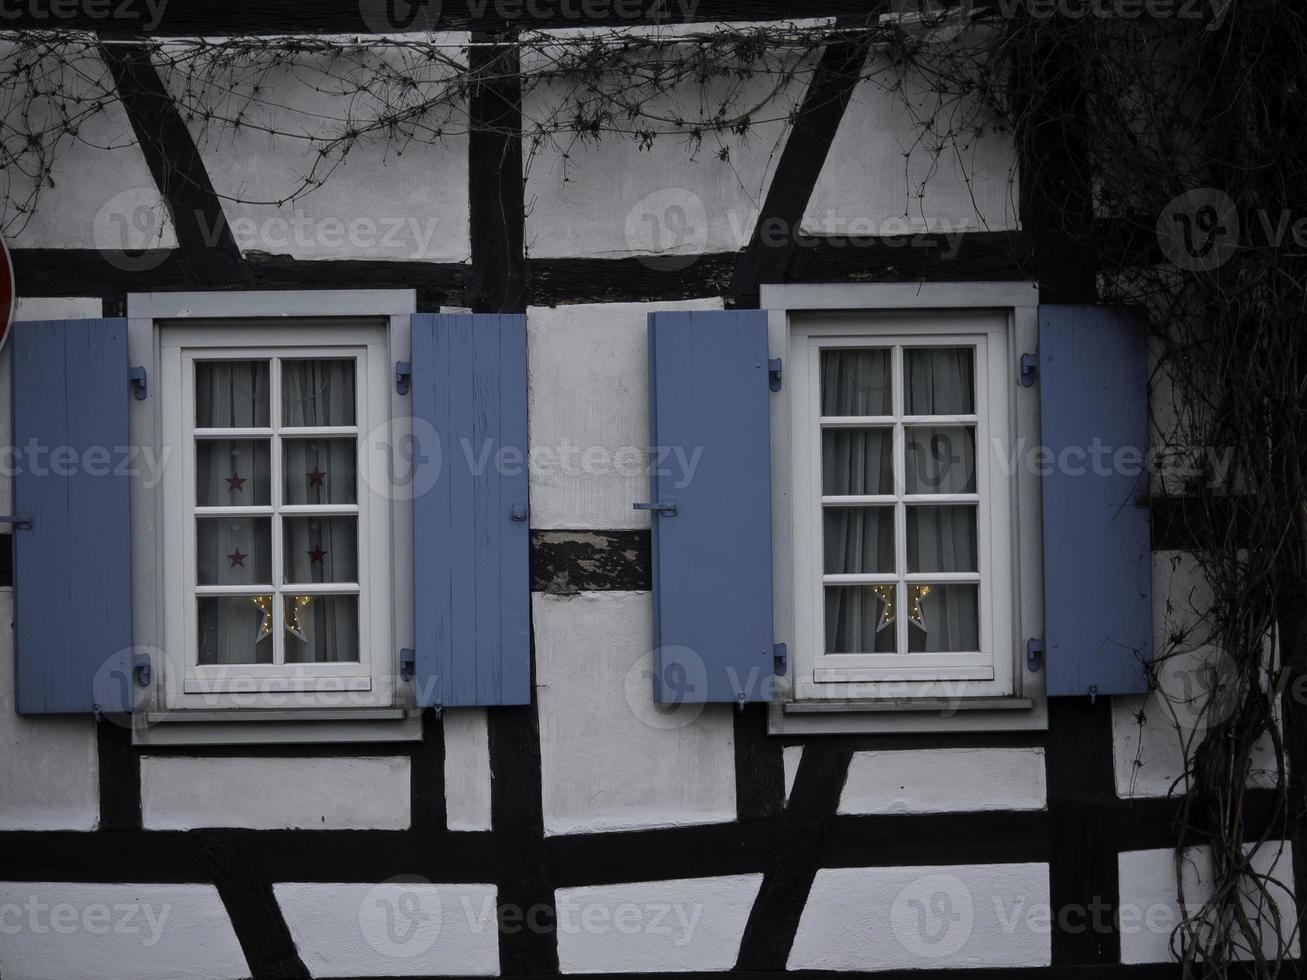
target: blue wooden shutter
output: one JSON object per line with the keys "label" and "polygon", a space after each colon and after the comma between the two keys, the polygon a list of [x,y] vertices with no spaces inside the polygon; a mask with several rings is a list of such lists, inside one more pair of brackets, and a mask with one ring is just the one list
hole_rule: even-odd
{"label": "blue wooden shutter", "polygon": [[773,659],[769,379],[766,311],[655,312],[649,316],[650,423],[653,455],[651,503],[655,661],[654,696],[659,703],[759,701],[771,699]]}
{"label": "blue wooden shutter", "polygon": [[1147,691],[1152,629],[1150,515],[1143,503],[1147,489],[1147,367],[1144,329],[1135,318],[1110,308],[1087,306],[1041,306],[1039,366],[1042,442],[1053,454],[1042,478],[1045,630],[1048,694],[1136,694]]}
{"label": "blue wooden shutter", "polygon": [[[514,314],[456,315],[417,314],[412,317],[412,411],[418,446],[425,444],[418,427],[429,424],[437,443],[419,465],[439,467],[431,489],[414,498],[415,684],[420,706],[528,704],[532,696],[529,628],[526,317]],[[415,474],[415,485],[432,483]]]}
{"label": "blue wooden shutter", "polygon": [[14,530],[16,707],[21,714],[128,711],[131,707],[132,604],[129,477],[120,464],[129,459],[127,331],[124,319],[18,322],[13,327],[14,513],[31,521],[31,528]]}

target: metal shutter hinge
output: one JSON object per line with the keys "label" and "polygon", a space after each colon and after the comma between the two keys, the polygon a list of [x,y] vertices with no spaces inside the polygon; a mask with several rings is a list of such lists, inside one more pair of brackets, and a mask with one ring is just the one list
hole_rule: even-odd
{"label": "metal shutter hinge", "polygon": [[670,499],[653,502],[639,502],[633,503],[633,509],[640,510],[646,510],[658,513],[664,516],[675,516],[677,513],[677,506],[674,499]]}
{"label": "metal shutter hinge", "polygon": [[402,648],[399,655],[400,671],[400,677],[401,681],[411,681],[415,675],[415,650],[410,648]]}
{"label": "metal shutter hinge", "polygon": [[528,506],[524,503],[519,502],[512,504],[510,515],[512,520],[518,522],[524,522],[528,520],[529,516]]}
{"label": "metal shutter hinge", "polygon": [[12,524],[16,530],[32,530],[32,520],[29,516],[15,515],[4,515],[0,517],[0,524]]}
{"label": "metal shutter hinge", "polygon": [[134,366],[129,369],[128,377],[136,400],[146,400],[148,393],[148,379],[146,369],[142,366]]}
{"label": "metal shutter hinge", "polygon": [[1030,353],[1025,353],[1021,355],[1020,364],[1020,384],[1024,387],[1030,387],[1035,381],[1038,369],[1038,359],[1036,354]]}
{"label": "metal shutter hinge", "polygon": [[788,653],[787,644],[782,642],[773,644],[774,675],[783,675],[787,673],[788,665]]}
{"label": "metal shutter hinge", "polygon": [[149,687],[152,679],[152,667],[149,653],[138,653],[133,656],[133,674],[137,686],[144,688]]}
{"label": "metal shutter hinge", "polygon": [[1041,668],[1043,661],[1045,649],[1044,639],[1040,638],[1032,638],[1027,640],[1026,647],[1026,667],[1031,672],[1038,672]]}
{"label": "metal shutter hinge", "polygon": [[768,360],[769,387],[771,391],[776,392],[781,390],[783,381],[782,366],[782,359],[778,358],[773,358]]}
{"label": "metal shutter hinge", "polygon": [[395,385],[397,393],[401,395],[405,395],[409,393],[412,373],[411,368],[411,362],[407,361],[397,361],[395,364]]}

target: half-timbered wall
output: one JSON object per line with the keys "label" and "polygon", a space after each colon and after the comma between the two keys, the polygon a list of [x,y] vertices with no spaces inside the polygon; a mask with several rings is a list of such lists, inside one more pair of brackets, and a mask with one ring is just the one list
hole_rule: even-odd
{"label": "half-timbered wall", "polygon": [[[535,150],[524,181],[497,166],[503,150],[521,156],[511,137],[460,138],[396,155],[363,147],[324,188],[281,208],[223,202],[219,196],[276,197],[297,151],[254,134],[200,133],[138,94],[160,79],[119,47],[122,101],[95,120],[106,138],[151,134],[140,146],[64,155],[35,217],[12,239],[22,319],[121,316],[127,292],[203,288],[417,288],[420,309],[526,310],[531,446],[584,451],[531,472],[534,701],[531,706],[427,712],[420,743],[137,749],[114,722],[14,714],[11,634],[0,634],[0,975],[163,977],[503,974],[917,970],[924,976],[1168,976],[1166,940],[1174,921],[1169,790],[1179,770],[1173,735],[1142,698],[1053,701],[1048,733],[769,737],[762,706],[690,705],[670,714],[650,704],[649,517],[630,508],[647,490],[645,474],[623,463],[648,444],[646,313],[755,303],[759,281],[1038,279],[1022,250],[1020,169],[1010,144],[994,133],[977,140],[965,170],[946,162],[917,198],[925,161],[904,152],[912,133],[895,98],[864,83],[801,123],[801,139],[774,125],[732,145],[729,164],[663,140],[652,153],[622,141]],[[442,923],[424,953],[401,957],[376,916],[379,883],[414,879],[438,897]],[[191,229],[160,220],[153,268],[117,261],[114,215],[163,197],[186,222],[224,216],[229,234],[207,247]],[[1183,542],[1165,542],[1153,559],[1157,634],[1197,601]],[[943,890],[968,909],[965,927],[947,920],[942,944],[904,933],[901,905]],[[821,242],[777,257],[752,241],[759,216],[777,216],[815,235],[859,235],[856,245]],[[650,263],[650,224],[675,206],[692,217],[679,269]],[[335,234],[359,219],[400,229],[388,245]],[[315,107],[290,77],[270,77],[268,89],[307,112]],[[10,426],[9,352],[0,352],[0,432]],[[188,170],[185,186],[160,180],[168,156]],[[31,909],[76,909],[59,929]],[[1122,914],[1083,928],[1097,907]],[[536,92],[521,107],[525,127],[538,107]],[[0,588],[0,622],[11,610],[12,594]],[[308,229],[286,241],[281,218]],[[0,511],[8,512],[9,481],[0,481]]]}

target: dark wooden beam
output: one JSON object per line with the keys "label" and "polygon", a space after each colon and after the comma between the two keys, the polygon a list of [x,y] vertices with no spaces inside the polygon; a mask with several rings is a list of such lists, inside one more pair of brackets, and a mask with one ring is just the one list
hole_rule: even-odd
{"label": "dark wooden beam", "polygon": [[261,867],[254,865],[236,837],[229,832],[218,830],[197,831],[198,850],[224,905],[252,976],[262,978],[307,978],[311,975],[300,957],[274,893],[272,882]]}
{"label": "dark wooden beam", "polygon": [[[852,94],[857,85],[871,45],[870,33],[850,40],[832,40],[825,49],[813,75],[776,168],[750,241],[736,262],[731,290],[735,307],[757,308],[761,283],[783,283],[797,246],[802,218]],[[863,22],[875,9],[862,11],[858,20]],[[841,20],[837,26],[851,23]]]}
{"label": "dark wooden beam", "polygon": [[[473,48],[469,53],[469,69],[475,76],[487,79],[475,83],[469,99],[469,193],[472,265],[466,300],[474,312],[525,312],[528,300],[527,271],[524,247],[525,209],[522,160],[520,55],[518,45],[507,43]],[[474,33],[472,39],[483,43],[500,39],[496,34]]]}
{"label": "dark wooden beam", "polygon": [[96,724],[99,797],[99,829],[107,831],[127,831],[140,830],[142,823],[139,753],[131,744],[130,717],[125,715],[103,716]]}
{"label": "dark wooden beam", "polygon": [[532,591],[556,594],[572,594],[583,591],[646,591],[651,588],[650,535],[648,530],[601,531],[597,530],[533,530],[531,535],[530,576]]}
{"label": "dark wooden beam", "polygon": [[178,270],[189,288],[207,288],[230,284],[249,284],[250,278],[200,153],[152,61],[149,45],[102,44],[101,54],[115,80],[118,95],[156,185],[167,204],[178,242]]}
{"label": "dark wooden beam", "polygon": [[1037,271],[1042,303],[1095,303],[1097,262],[1093,249],[1093,207],[1085,97],[1078,50],[1060,36],[1056,21],[1040,21],[1031,16],[1018,22],[1013,29],[1023,32],[1015,84],[1024,106],[1016,132],[1020,182],[1020,214],[1033,267]]}
{"label": "dark wooden beam", "polygon": [[736,969],[785,970],[801,915],[821,861],[821,852],[827,844],[851,758],[851,750],[841,745],[825,743],[805,749],[796,775],[792,797],[781,819],[783,827],[781,844],[772,857],[747,921],[736,963]]}
{"label": "dark wooden beam", "polygon": [[[180,250],[152,250],[143,252],[85,249],[19,249],[12,251],[18,294],[25,298],[72,296],[124,296],[130,292],[175,291],[190,288]],[[417,288],[418,311],[433,312],[444,306],[462,306],[467,266],[462,264],[374,260],[297,260],[288,256],[251,253],[244,258],[250,279],[216,282],[204,287],[217,290],[267,289],[306,289]],[[105,315],[122,315],[119,309]]]}
{"label": "dark wooden beam", "polygon": [[[939,236],[837,239],[801,238],[786,281],[804,282],[1020,280],[1034,274],[1022,261],[1020,234],[1015,232],[969,233],[952,240]],[[650,259],[535,259],[530,262],[532,303],[541,304],[665,301],[728,295],[736,253],[707,253],[685,267],[669,271]],[[417,288],[419,311],[436,311],[442,306],[469,306],[466,297],[472,268],[466,264],[413,261],[296,259],[289,256],[252,252],[244,257],[250,280],[212,283],[211,289],[306,289]],[[120,250],[19,248],[12,251],[19,294],[25,297],[94,296],[186,289],[186,274],[178,250],[124,251]]]}
{"label": "dark wooden beam", "polygon": [[[1051,832],[1049,872],[1050,904],[1054,910],[1075,909],[1097,914],[1102,928],[1087,928],[1077,932],[1056,928],[1052,931],[1052,962],[1054,966],[1118,963],[1120,959],[1120,938],[1115,913],[1119,903],[1118,848],[1112,815],[1123,805],[1116,795],[1113,762],[1112,698],[1104,697],[1092,702],[1086,698],[1050,698],[1045,764],[1047,776],[1048,816]],[[1169,847],[1169,822],[1156,821],[1154,828]]]}

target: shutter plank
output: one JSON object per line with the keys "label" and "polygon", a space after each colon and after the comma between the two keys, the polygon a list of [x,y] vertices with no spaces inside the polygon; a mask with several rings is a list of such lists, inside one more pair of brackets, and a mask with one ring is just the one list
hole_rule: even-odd
{"label": "shutter plank", "polygon": [[[416,676],[419,703],[425,706],[527,704],[531,697],[529,617],[528,523],[510,519],[513,502],[527,502],[526,337],[525,318],[520,315],[416,315],[412,318],[414,425],[430,424],[441,448],[427,464],[440,467],[432,489],[414,500]],[[501,466],[501,450],[515,448],[522,458],[516,467]]]}
{"label": "shutter plank", "polygon": [[[1040,386],[1042,443],[1052,451],[1053,466],[1042,479],[1046,658],[1049,695],[1130,694],[1147,691],[1152,629],[1150,513],[1140,502],[1145,498],[1147,473],[1118,472],[1113,460],[1117,449],[1132,447],[1146,460],[1148,427],[1146,335],[1138,321],[1120,311],[1093,306],[1040,306]],[[1067,449],[1089,452],[1097,445],[1111,447],[1106,474],[1095,471],[1091,456],[1072,455],[1062,464]],[[1083,463],[1085,473],[1071,472]]]}
{"label": "shutter plank", "polygon": [[[15,323],[13,342],[14,441],[23,455],[14,480],[14,512],[33,516],[33,529],[17,531],[14,539],[16,706],[21,714],[130,711],[131,642],[130,481],[118,466],[130,443],[128,427],[127,333],[125,319],[66,320]],[[42,449],[43,460],[31,455],[28,446]]]}
{"label": "shutter plank", "polygon": [[671,455],[655,466],[651,484],[652,501],[675,500],[677,513],[651,515],[655,654],[654,698],[660,703],[763,701],[771,699],[773,666],[770,440],[767,323],[765,310],[660,312],[649,315],[651,443],[657,451],[667,449],[698,461],[692,475]]}

